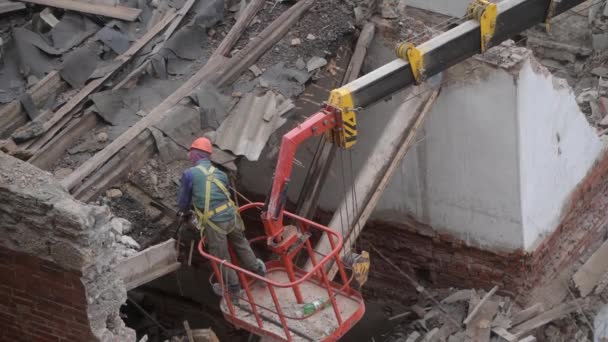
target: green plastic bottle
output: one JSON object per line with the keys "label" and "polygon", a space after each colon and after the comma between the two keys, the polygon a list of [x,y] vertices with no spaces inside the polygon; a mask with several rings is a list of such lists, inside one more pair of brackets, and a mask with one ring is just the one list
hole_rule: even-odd
{"label": "green plastic bottle", "polygon": [[[303,309],[303,314],[306,316],[311,314],[321,307],[327,301],[325,300],[315,300],[312,302],[304,304]],[[324,308],[329,306],[332,303],[328,301],[324,306]]]}

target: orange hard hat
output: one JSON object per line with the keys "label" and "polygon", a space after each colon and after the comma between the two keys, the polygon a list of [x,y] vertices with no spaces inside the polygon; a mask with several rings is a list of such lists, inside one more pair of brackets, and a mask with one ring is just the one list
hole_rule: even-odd
{"label": "orange hard hat", "polygon": [[202,137],[201,138],[197,138],[192,144],[190,148],[191,149],[195,149],[210,153],[211,154],[213,149],[212,146],[211,142],[208,138]]}

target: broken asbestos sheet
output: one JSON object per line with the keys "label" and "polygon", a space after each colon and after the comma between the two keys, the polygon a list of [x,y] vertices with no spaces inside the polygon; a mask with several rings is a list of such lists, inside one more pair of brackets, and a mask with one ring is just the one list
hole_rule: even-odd
{"label": "broken asbestos sheet", "polygon": [[285,67],[285,62],[280,62],[264,71],[262,75],[251,81],[235,85],[234,90],[240,92],[245,93],[251,91],[257,86],[265,88],[270,88],[276,90],[285,96],[289,98],[297,96],[304,91],[304,85],[310,78],[310,74],[303,70],[294,69]]}
{"label": "broken asbestos sheet", "polygon": [[288,120],[282,116],[294,108],[293,102],[283,96],[272,91],[268,91],[263,96],[257,96],[252,93],[247,94],[236,106],[225,121],[221,125],[217,131],[215,145],[219,146],[222,150],[230,151],[236,155],[242,155],[251,161],[257,161],[270,136],[274,131],[282,126]]}

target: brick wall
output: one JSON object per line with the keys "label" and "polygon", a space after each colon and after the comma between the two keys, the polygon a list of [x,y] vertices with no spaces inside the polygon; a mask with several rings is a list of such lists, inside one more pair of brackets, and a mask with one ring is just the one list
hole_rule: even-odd
{"label": "brick wall", "polygon": [[398,224],[379,222],[369,222],[358,242],[360,247],[371,252],[373,270],[370,275],[370,280],[366,286],[366,293],[369,297],[378,299],[397,298],[406,301],[412,298],[413,290],[407,285],[397,288],[393,284],[407,284],[378,256],[373,254],[372,245],[378,248],[400,267],[435,287],[490,288],[498,284],[503,293],[518,296],[537,286],[554,278],[558,270],[563,270],[579,261],[583,256],[591,254],[606,238],[608,227],[608,153],[600,159],[573,193],[564,209],[563,219],[554,232],[539,243],[534,252],[530,253],[519,250],[510,252],[490,251],[468,246],[461,240],[434,230],[430,227],[415,221],[411,217]]}
{"label": "brick wall", "polygon": [[86,309],[87,304],[85,290],[80,279],[80,275],[72,271],[67,271],[48,261],[23,253],[13,251],[4,247],[0,247],[0,341],[32,341],[41,342],[52,341],[56,342],[65,341],[89,341],[93,340]]}

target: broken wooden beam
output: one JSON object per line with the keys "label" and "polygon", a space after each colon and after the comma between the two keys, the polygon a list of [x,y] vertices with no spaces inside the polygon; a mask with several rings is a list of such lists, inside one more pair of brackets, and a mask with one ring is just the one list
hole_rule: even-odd
{"label": "broken wooden beam", "polygon": [[492,328],[492,332],[508,342],[517,342],[518,338],[514,335],[508,332],[505,328],[499,327],[494,327],[496,328]]}
{"label": "broken wooden beam", "polygon": [[344,84],[349,83],[353,81],[358,78],[369,47],[373,39],[375,32],[375,27],[373,23],[367,22],[362,29],[356,44],[355,50],[352,57],[345,75],[345,80]]}
{"label": "broken wooden beam", "polygon": [[[387,187],[392,177],[403,160],[406,154],[414,144],[414,139],[417,135],[418,130],[420,129],[438,96],[440,90],[436,90],[431,93],[424,106],[415,119],[413,124],[399,148],[387,168],[382,175],[380,181],[374,189],[372,195],[363,206],[358,206],[360,213],[344,242],[346,247],[350,250],[354,244],[359,234],[367,222],[381,198],[382,194]],[[329,275],[334,277],[337,272],[337,267],[333,264]],[[347,249],[343,248],[343,252]],[[358,228],[356,231],[354,228]]]}
{"label": "broken wooden beam", "polygon": [[512,328],[511,333],[518,338],[520,338],[530,333],[530,332],[551,322],[562,318],[578,310],[585,305],[585,301],[582,299],[577,299],[575,300],[561,304],[550,310],[546,311],[531,319]]}
{"label": "broken wooden beam", "polygon": [[8,13],[11,12],[19,10],[25,9],[25,5],[22,3],[5,0],[4,1],[0,1],[0,14]]}
{"label": "broken wooden beam", "polygon": [[220,72],[215,77],[211,79],[214,84],[219,87],[226,86],[237,78],[244,72],[283,37],[295,23],[297,23],[303,14],[311,8],[316,0],[300,0],[283,13],[261,32],[257,35],[241,50],[222,67]]}
{"label": "broken wooden beam", "polygon": [[468,325],[475,317],[475,316],[481,309],[488,300],[495,294],[498,289],[498,286],[494,286],[481,300],[477,305],[469,314],[465,319],[463,322],[464,325]]}
{"label": "broken wooden beam", "polygon": [[514,326],[519,324],[531,318],[544,311],[544,307],[542,303],[537,303],[525,309],[514,314],[513,315],[511,319],[511,325]]}
{"label": "broken wooden beam", "polygon": [[122,80],[113,88],[114,90],[122,88],[126,84],[137,76],[146,69],[147,66],[152,62],[150,57],[159,52],[166,42],[171,36],[177,28],[183,19],[194,4],[195,0],[188,0],[180,9],[177,13],[175,18],[164,33],[162,42],[154,47],[150,56],[139,66],[132,71]]}
{"label": "broken wooden beam", "polygon": [[[350,251],[368,219],[379,201],[392,176],[413,144],[415,136],[433,105],[438,95],[438,90],[430,92],[424,91],[422,87],[412,89],[412,92],[423,94],[419,97],[415,97],[403,104],[395,112],[391,120],[386,126],[383,136],[370,154],[370,158],[356,177],[355,184],[347,193],[334,214],[328,226],[341,233],[344,238],[344,244],[340,255],[344,255]],[[328,254],[332,249],[327,235],[323,234],[320,240],[315,247],[315,251],[322,254]],[[332,278],[337,272],[337,267],[333,264],[328,274]],[[358,208],[357,212],[353,213],[351,208]],[[352,196],[353,190],[358,196]],[[342,218],[348,218],[345,223]],[[310,261],[306,267],[311,266]],[[400,144],[394,143],[401,140]]]}
{"label": "broken wooden beam", "polygon": [[467,325],[465,333],[472,341],[490,341],[491,331],[491,325],[493,318],[498,311],[499,303],[491,300],[487,300],[487,295],[469,315],[470,319],[466,324]]}
{"label": "broken wooden beam", "polygon": [[123,280],[125,284],[126,289],[130,290],[167,274],[175,271],[180,268],[181,264],[177,260],[177,256],[174,239],[170,239],[160,244],[152,246],[134,255],[120,261],[116,268],[116,270]]}
{"label": "broken wooden beam", "polygon": [[50,8],[47,7],[39,13],[40,19],[42,19],[48,26],[52,28],[56,26],[59,22],[59,20],[55,17]]}
{"label": "broken wooden beam", "polygon": [[68,147],[77,141],[79,137],[85,133],[93,130],[100,121],[97,115],[92,112],[88,112],[83,115],[71,121],[51,142],[40,149],[37,150],[28,161],[30,163],[44,170],[50,170],[51,166],[63,155]]}
{"label": "broken wooden beam", "polygon": [[207,328],[209,329],[198,329],[192,330],[192,334],[195,342],[220,342],[220,341],[214,332],[211,328]]}
{"label": "broken wooden beam", "polygon": [[[163,119],[169,110],[194,91],[203,81],[208,79],[218,66],[212,63],[208,63],[180,87],[144,117],[102,150],[89,159],[67,177],[62,180],[61,184],[71,191],[93,172],[99,168],[147,128]],[[285,21],[285,14],[289,19],[291,14],[299,19],[301,15],[302,6],[308,6],[304,8],[312,7],[313,0],[305,0],[297,3],[276,19],[264,30],[259,34],[257,38],[250,41],[242,51],[249,51],[260,55],[267,50],[259,51],[255,49],[261,45],[258,37],[265,36],[269,37],[269,41],[276,43],[283,36],[278,36],[272,32],[277,26]],[[238,65],[246,70],[249,65],[241,63],[240,59],[251,56],[244,56],[240,55],[234,57],[223,65],[224,71],[231,66]],[[256,61],[249,58],[246,60],[252,64]],[[295,24],[295,21],[288,21],[291,25]],[[267,43],[262,46],[271,47]],[[287,30],[282,30],[284,35]]]}
{"label": "broken wooden beam", "polygon": [[123,6],[113,6],[95,3],[73,0],[19,0],[19,1],[68,10],[103,16],[118,19],[129,21],[133,21],[137,19],[141,13],[141,9]]}
{"label": "broken wooden beam", "polygon": [[452,316],[436,298],[417,281],[413,277],[409,275],[400,268],[390,259],[383,254],[380,250],[376,248],[372,245],[372,249],[387,263],[404,278],[408,281],[413,288],[419,293],[421,293],[428,298],[445,317],[455,326],[460,326],[460,322],[456,321]]}
{"label": "broken wooden beam", "polygon": [[[88,83],[66,103],[60,108],[46,121],[42,123],[42,131],[45,132],[49,130],[67,115],[83,101],[94,91],[102,85],[118,70],[123,66],[142,48],[154,37],[164,29],[176,16],[175,12],[170,12],[148,32],[134,43],[129,49],[122,54],[116,57],[114,61],[119,62],[105,76],[92,80]],[[34,143],[39,148],[45,145],[48,141],[52,139],[52,136],[46,135]]]}
{"label": "broken wooden beam", "polygon": [[150,132],[146,130],[139,135],[105,163],[102,167],[89,177],[82,183],[74,189],[73,193],[74,197],[82,201],[87,202],[91,200],[109,188],[119,180],[127,177],[129,173],[143,166],[145,162],[157,152],[155,142]]}
{"label": "broken wooden beam", "polygon": [[257,13],[261,10],[265,3],[265,0],[252,0],[240,15],[236,23],[232,27],[228,33],[210,57],[210,60],[216,59],[220,56],[228,57],[228,55],[237,42],[251,22]]}
{"label": "broken wooden beam", "polygon": [[602,279],[605,274],[608,273],[608,240],[601,245],[583,265],[577,271],[573,276],[572,279],[577,289],[579,290],[581,297],[585,297],[590,293],[591,293],[596,286]]}
{"label": "broken wooden beam", "polygon": [[[44,105],[48,99],[64,89],[68,85],[62,80],[58,71],[52,71],[48,74],[29,90],[26,92],[26,96],[30,96],[36,107],[40,107]],[[24,110],[20,101],[17,99],[0,108],[0,138],[7,138],[19,127],[27,123],[29,120],[28,114]]]}
{"label": "broken wooden beam", "polygon": [[194,335],[193,337],[192,331],[189,324],[187,320],[183,322],[183,325],[189,342],[195,342]]}

